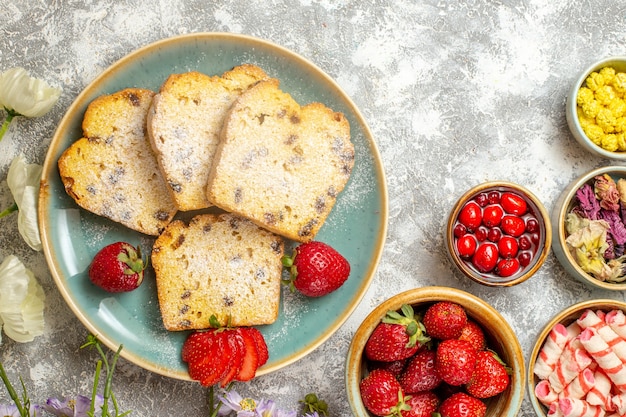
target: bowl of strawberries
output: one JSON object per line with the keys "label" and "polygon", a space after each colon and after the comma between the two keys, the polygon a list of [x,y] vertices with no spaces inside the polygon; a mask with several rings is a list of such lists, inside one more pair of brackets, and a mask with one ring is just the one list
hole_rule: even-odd
{"label": "bowl of strawberries", "polygon": [[521,406],[525,388],[525,366],[520,343],[510,326],[497,310],[481,299],[464,291],[449,287],[432,286],[409,290],[394,296],[377,306],[365,319],[356,331],[351,343],[346,360],[346,383],[348,398],[354,415],[360,417],[399,415],[403,417],[430,417],[435,411],[442,417],[475,417],[516,416]]}
{"label": "bowl of strawberries", "polygon": [[553,317],[545,326],[538,336],[529,359],[527,382],[531,401],[537,416],[595,416],[626,415],[626,302],[609,299],[595,299],[582,302],[569,306]]}
{"label": "bowl of strawberries", "polygon": [[525,281],[538,271],[543,264],[550,250],[552,239],[552,232],[549,215],[540,200],[526,188],[513,183],[501,181],[481,183],[467,191],[459,198],[449,214],[445,235],[448,254],[456,267],[465,276],[484,285],[498,287],[515,285]]}

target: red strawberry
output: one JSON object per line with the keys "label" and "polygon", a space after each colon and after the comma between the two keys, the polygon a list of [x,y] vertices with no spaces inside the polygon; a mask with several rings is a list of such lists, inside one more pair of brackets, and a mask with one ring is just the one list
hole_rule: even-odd
{"label": "red strawberry", "polygon": [[412,307],[408,305],[403,305],[401,309],[402,314],[396,311],[389,311],[386,315],[373,331],[365,345],[365,355],[369,360],[376,361],[390,362],[405,359],[415,354],[423,344],[430,340],[425,336],[423,326],[415,317],[414,312]]}
{"label": "red strawberry", "polygon": [[470,380],[466,386],[466,389],[468,393],[478,398],[486,398],[494,396],[502,392],[508,387],[510,382],[509,371],[503,362],[496,353],[490,350],[478,351],[475,368]]}
{"label": "red strawberry", "polygon": [[401,387],[394,375],[386,370],[376,369],[369,373],[360,383],[360,388],[361,398],[364,405],[370,412],[378,416],[398,415],[402,409],[406,408],[404,403],[403,394]]}
{"label": "red strawberry", "polygon": [[486,349],[486,341],[484,333],[481,327],[475,322],[469,319],[467,323],[463,328],[460,336],[459,337],[460,340],[466,340],[470,342],[478,351]]}
{"label": "red strawberry", "polygon": [[287,284],[296,289],[303,294],[310,297],[319,297],[330,293],[338,289],[347,280],[350,273],[350,264],[342,255],[330,246],[322,242],[316,241],[304,243],[296,247],[292,256],[285,255],[282,259],[283,265],[290,270],[290,279],[283,281]]}
{"label": "red strawberry", "polygon": [[236,330],[224,330],[228,332],[227,337],[228,349],[223,353],[226,355],[230,355],[230,359],[227,366],[228,369],[224,376],[220,379],[219,383],[220,387],[224,388],[237,377],[243,366],[245,355],[245,346],[242,338]]}
{"label": "red strawberry", "polygon": [[257,329],[253,327],[248,327],[246,328],[240,328],[244,331],[247,331],[255,340],[257,349],[258,357],[258,366],[260,367],[264,365],[268,361],[269,357],[269,351],[264,338],[261,332]]}
{"label": "red strawberry", "polygon": [[459,392],[445,399],[440,405],[439,410],[441,417],[484,417],[486,413],[486,406],[482,401],[463,392]]}
{"label": "red strawberry", "polygon": [[410,359],[405,369],[398,379],[405,393],[413,393],[434,390],[441,382],[441,378],[437,372],[435,366],[436,356],[436,352],[431,350],[423,350]]}
{"label": "red strawberry", "polygon": [[477,357],[477,352],[470,342],[464,340],[452,339],[448,339],[443,341],[438,345],[436,353],[436,369],[443,381],[454,386],[459,386],[468,383],[473,373]]}
{"label": "red strawberry", "polygon": [[231,357],[226,355],[228,343],[224,332],[213,329],[207,331],[191,333],[183,344],[182,353],[182,360],[188,363],[188,371],[191,378],[198,381],[204,386],[210,386],[220,381],[225,376],[229,369]]}
{"label": "red strawberry", "polygon": [[109,292],[127,292],[136,289],[142,282],[146,265],[142,257],[140,247],[136,248],[125,242],[117,242],[106,246],[97,253],[91,263],[88,270],[88,275],[91,281],[96,285]]}
{"label": "red strawberry", "polygon": [[368,370],[379,369],[384,369],[399,377],[405,368],[407,363],[407,359],[400,360],[389,362],[373,361],[369,361],[368,366]]}
{"label": "red strawberry", "polygon": [[259,365],[259,355],[255,337],[247,330],[251,328],[238,328],[237,331],[243,340],[244,346],[244,359],[241,368],[235,377],[235,380],[244,382],[252,379],[256,375],[256,371]]}
{"label": "red strawberry", "polygon": [[458,338],[461,334],[463,328],[467,323],[468,319],[464,308],[458,304],[446,301],[442,301],[434,304],[427,309],[423,317],[423,321],[427,334],[431,337],[444,340]]}
{"label": "red strawberry", "polygon": [[409,395],[405,399],[405,403],[411,408],[408,410],[402,410],[401,413],[402,417],[431,417],[432,413],[436,412],[439,405],[440,401],[437,395],[430,391],[426,391]]}

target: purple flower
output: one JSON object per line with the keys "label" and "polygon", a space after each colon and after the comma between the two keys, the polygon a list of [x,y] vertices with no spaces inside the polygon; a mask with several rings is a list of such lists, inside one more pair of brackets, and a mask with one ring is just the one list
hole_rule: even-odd
{"label": "purple flower", "polygon": [[[19,410],[15,404],[10,404],[6,405],[4,404],[0,404],[0,417],[21,417]],[[29,411],[29,416],[38,416],[42,414],[40,412],[41,408],[39,405],[31,405]]]}
{"label": "purple flower", "polygon": [[257,407],[258,416],[263,417],[296,417],[297,413],[294,411],[286,411],[279,409],[274,401],[270,400],[262,400]]}
{"label": "purple flower", "polygon": [[257,417],[256,408],[257,406],[256,401],[250,398],[243,398],[240,394],[235,391],[228,391],[220,399],[222,406],[217,413],[221,416],[229,415],[231,412],[235,412],[238,417]]}
{"label": "purple flower", "polygon": [[576,196],[580,204],[572,210],[582,217],[591,220],[597,220],[600,209],[600,205],[596,198],[593,188],[588,184],[586,184],[576,191]]}
{"label": "purple flower", "polygon": [[16,405],[12,404],[6,405],[4,404],[0,404],[0,416],[3,417],[20,417],[20,414],[18,409]]}
{"label": "purple flower", "polygon": [[[48,399],[45,405],[41,406],[50,413],[58,417],[88,417],[88,411],[90,410],[91,402],[91,398],[79,395],[74,399],[66,399],[63,401],[53,398]],[[104,400],[101,395],[96,396],[94,408],[96,410],[104,404]]]}
{"label": "purple flower", "polygon": [[626,243],[626,227],[623,222],[619,214],[615,211],[611,211],[603,209],[599,213],[599,219],[605,220],[609,224],[609,228],[608,232],[613,239],[617,245],[622,245]]}

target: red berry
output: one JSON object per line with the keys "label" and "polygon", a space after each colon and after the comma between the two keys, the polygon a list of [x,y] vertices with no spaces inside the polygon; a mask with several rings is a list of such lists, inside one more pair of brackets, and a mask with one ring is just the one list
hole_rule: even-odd
{"label": "red berry", "polygon": [[486,413],[486,405],[481,400],[460,391],[445,399],[440,405],[439,410],[441,417],[484,417]]}
{"label": "red berry", "polygon": [[453,229],[453,233],[456,238],[457,238],[461,237],[467,233],[467,229],[463,224],[459,223],[457,223],[454,227]]}
{"label": "red berry", "polygon": [[487,235],[488,240],[492,242],[496,243],[501,239],[502,235],[500,228],[496,227],[492,227],[494,228],[489,229]]}
{"label": "red berry", "polygon": [[461,340],[466,340],[472,344],[476,350],[483,350],[486,346],[486,342],[485,335],[481,327],[475,321],[468,320],[467,324],[463,329],[459,338]]}
{"label": "red berry", "polygon": [[476,202],[480,207],[484,207],[489,204],[489,202],[488,197],[486,193],[479,193],[474,199]]}
{"label": "red berry", "polygon": [[88,270],[88,276],[92,283],[109,292],[126,292],[131,291],[140,286],[143,280],[144,270],[147,264],[142,258],[140,247],[136,248],[125,242],[117,242],[106,246],[97,253],[91,263]]}
{"label": "red berry", "polygon": [[528,252],[522,252],[518,257],[519,262],[521,266],[525,267],[529,265],[532,259],[532,255]]}
{"label": "red berry", "polygon": [[519,247],[518,243],[516,239],[510,236],[503,236],[498,242],[498,250],[501,257],[506,258],[511,258],[516,256],[518,252]]}
{"label": "red berry", "polygon": [[486,206],[483,210],[483,221],[482,219],[483,224],[489,228],[491,228],[499,225],[502,218],[504,214],[503,209],[498,205],[493,204]]}
{"label": "red berry", "polygon": [[471,343],[465,340],[451,339],[440,341],[436,351],[436,368],[439,375],[443,381],[452,386],[460,386],[468,383],[474,370],[477,354],[476,350]]}
{"label": "red berry", "polygon": [[499,192],[497,191],[492,191],[488,193],[488,200],[490,204],[499,204],[500,202],[501,197]]}
{"label": "red berry", "polygon": [[458,338],[467,322],[468,318],[464,308],[460,305],[449,301],[440,301],[430,306],[426,311],[422,320],[424,326],[427,334],[431,337],[444,340],[447,339]]}
{"label": "red berry", "polygon": [[475,251],[477,246],[477,243],[475,237],[471,235],[465,235],[457,240],[457,250],[461,258],[467,259],[471,258]]}
{"label": "red berry", "polygon": [[468,230],[473,231],[477,229],[480,225],[482,221],[482,216],[481,209],[477,203],[472,200],[464,205],[458,216],[458,220],[461,224],[465,225]]}
{"label": "red berry", "polygon": [[537,233],[532,233],[531,236],[531,241],[536,245],[538,245],[540,242],[540,235]]}
{"label": "red berry", "polygon": [[424,334],[424,326],[416,318],[413,310],[410,305],[403,305],[400,312],[390,310],[376,327],[368,339],[365,346],[365,355],[369,360],[374,361],[391,362],[405,359],[414,355],[424,343],[430,339]]}
{"label": "red berry", "polygon": [[475,236],[478,241],[481,242],[485,241],[487,239],[488,231],[484,226],[480,226],[475,232]]}
{"label": "red berry", "polygon": [[502,219],[501,223],[501,227],[503,232],[514,237],[518,237],[522,235],[525,231],[526,227],[524,221],[519,217],[512,215],[505,215]]}
{"label": "red berry", "polygon": [[526,222],[526,231],[530,233],[538,233],[540,230],[539,223],[537,219],[535,218],[528,218]]}
{"label": "red berry", "polygon": [[513,275],[519,270],[520,266],[519,261],[515,258],[509,258],[505,259],[501,259],[497,265],[497,270],[496,272],[499,276],[504,277],[508,277]]}
{"label": "red berry", "polygon": [[510,380],[506,367],[502,361],[495,352],[488,350],[483,350],[477,354],[476,365],[472,376],[466,387],[467,392],[471,395],[477,398],[489,398],[501,393],[509,386]]}
{"label": "red berry", "polygon": [[433,390],[438,387],[441,382],[441,378],[437,372],[435,367],[436,355],[435,351],[426,349],[419,352],[410,359],[406,367],[398,378],[401,386],[406,393],[413,393]]}
{"label": "red berry", "polygon": [[527,236],[521,236],[518,241],[519,247],[522,250],[527,250],[531,248],[532,246],[532,244],[530,240]]}
{"label": "red berry", "polygon": [[472,263],[477,270],[484,273],[492,271],[496,266],[498,259],[498,250],[496,245],[490,242],[486,242],[479,245],[472,259]]}
{"label": "red berry", "polygon": [[437,411],[440,401],[437,395],[431,391],[427,391],[412,394],[410,396],[405,402],[410,409],[408,410],[401,409],[401,413],[402,417],[431,417]]}
{"label": "red berry", "polygon": [[504,192],[501,197],[500,203],[506,213],[512,214],[518,216],[524,215],[527,211],[527,204],[523,197],[513,193],[509,192]]}
{"label": "red berry", "polygon": [[287,281],[292,289],[296,289],[303,294],[310,297],[319,297],[330,293],[338,289],[347,280],[350,273],[350,264],[342,255],[326,243],[316,241],[303,243],[296,247],[292,256],[285,255],[282,260],[284,266],[290,270],[290,280]]}
{"label": "red berry", "polygon": [[392,414],[394,409],[398,406],[399,401],[399,397],[403,397],[401,386],[393,374],[387,371],[380,369],[375,369],[362,379],[359,386],[360,390],[361,398],[365,407],[372,413],[378,416],[386,416]]}

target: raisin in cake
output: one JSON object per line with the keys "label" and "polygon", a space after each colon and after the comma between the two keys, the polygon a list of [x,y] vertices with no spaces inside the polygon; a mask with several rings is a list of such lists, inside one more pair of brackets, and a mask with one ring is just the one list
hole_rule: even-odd
{"label": "raisin in cake", "polygon": [[228,213],[196,215],[188,224],[181,220],[174,220],[157,239],[153,247],[151,261],[156,274],[157,293],[164,326],[171,331],[208,328],[211,315],[215,315],[222,325],[243,326],[270,324],[276,320],[279,307],[282,268],[281,259],[284,252],[284,243],[282,238],[257,226],[248,220]]}
{"label": "raisin in cake", "polygon": [[154,95],[150,90],[130,88],[111,94],[98,97],[89,104],[82,123],[83,136],[63,152],[58,161],[60,175],[66,191],[80,206],[89,211],[112,220],[144,234],[157,236],[173,218],[177,211],[176,205],[161,174],[146,133],[147,113]]}
{"label": "raisin in cake", "polygon": [[197,72],[170,75],[161,87],[160,92],[154,97],[153,104],[148,117],[148,133],[160,167],[179,209],[183,211],[203,209],[210,206],[205,193],[209,172],[217,144],[224,117],[235,99],[244,91],[259,80],[268,78],[263,70],[253,65],[246,64],[236,67],[220,76],[210,76]]}
{"label": "raisin in cake", "polygon": [[303,242],[312,240],[323,224],[348,180],[354,164],[354,148],[351,142],[349,123],[342,113],[336,112],[319,103],[312,103],[302,107],[288,94],[280,90],[277,79],[258,82],[238,98],[227,115],[220,136],[220,140],[208,181],[207,194],[209,201],[226,211],[236,213],[275,233],[296,241]]}

